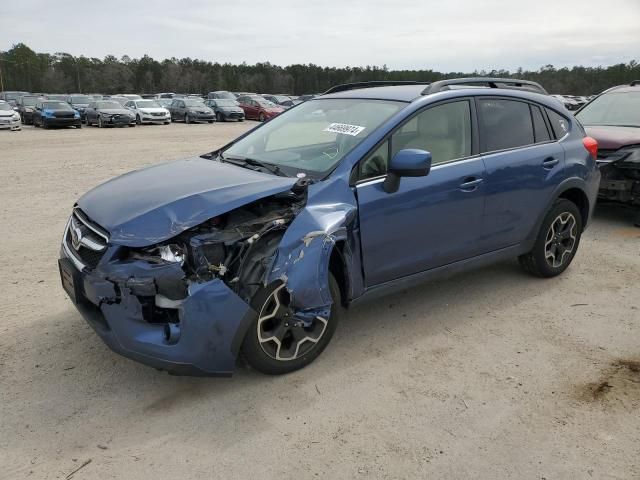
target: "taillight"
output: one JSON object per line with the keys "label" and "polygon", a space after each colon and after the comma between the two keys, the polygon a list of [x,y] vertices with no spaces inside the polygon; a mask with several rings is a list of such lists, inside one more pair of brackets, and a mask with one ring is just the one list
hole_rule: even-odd
{"label": "taillight", "polygon": [[588,136],[583,138],[583,144],[587,151],[591,154],[594,159],[597,159],[598,149],[598,141],[593,138]]}

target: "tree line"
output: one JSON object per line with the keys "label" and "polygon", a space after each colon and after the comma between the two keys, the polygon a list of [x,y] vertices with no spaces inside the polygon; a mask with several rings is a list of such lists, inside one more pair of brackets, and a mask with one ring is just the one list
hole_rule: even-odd
{"label": "tree line", "polygon": [[376,80],[409,80],[429,82],[447,78],[467,76],[487,76],[512,77],[537,81],[551,93],[583,95],[596,94],[612,86],[640,79],[640,66],[637,61],[604,67],[588,67],[556,68],[549,64],[536,71],[514,71],[500,70],[465,72],[438,72],[430,69],[420,70],[391,70],[384,66],[349,67],[341,68],[320,66],[312,64],[295,64],[284,67],[265,62],[252,65],[221,63],[188,58],[156,60],[146,55],[138,59],[123,56],[119,59],[112,55],[102,58],[77,57],[67,53],[37,53],[22,42],[5,51],[0,51],[0,90],[24,90],[32,92],[63,93],[155,93],[160,92],[203,93],[219,90],[299,94],[323,92],[333,85],[352,82]]}

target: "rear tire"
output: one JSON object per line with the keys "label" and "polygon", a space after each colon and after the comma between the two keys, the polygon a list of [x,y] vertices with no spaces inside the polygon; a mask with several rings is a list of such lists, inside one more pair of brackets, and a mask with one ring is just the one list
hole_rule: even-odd
{"label": "rear tire", "polygon": [[564,199],[558,199],[551,208],[543,221],[532,250],[518,258],[520,265],[530,274],[544,278],[554,277],[562,273],[571,263],[577,251],[582,233],[582,219],[578,207],[571,201]]}
{"label": "rear tire", "polygon": [[251,302],[258,316],[251,324],[244,339],[242,350],[245,359],[250,366],[264,374],[275,375],[288,373],[303,368],[317,358],[327,346],[344,312],[341,302],[340,289],[333,275],[329,274],[329,287],[333,303],[328,320],[317,316],[309,327],[295,326],[295,317],[288,317],[289,312],[285,313],[288,294],[282,283],[276,282],[258,291]]}
{"label": "rear tire", "polygon": [[223,122],[224,120],[224,118],[221,112],[218,112],[216,115],[217,121],[219,122]]}
{"label": "rear tire", "polygon": [[186,113],[184,117],[184,121],[186,124],[190,124],[191,122],[190,116],[187,114]]}

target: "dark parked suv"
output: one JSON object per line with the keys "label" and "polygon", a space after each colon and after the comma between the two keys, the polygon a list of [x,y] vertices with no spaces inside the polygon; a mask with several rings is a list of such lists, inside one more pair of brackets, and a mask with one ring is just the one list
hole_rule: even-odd
{"label": "dark parked suv", "polygon": [[602,175],[599,193],[599,198],[604,201],[616,202],[634,206],[637,210],[635,224],[640,228],[640,80],[609,89],[598,96],[576,113],[576,117],[585,126],[587,133],[599,142],[598,161]]}
{"label": "dark parked suv", "polygon": [[90,325],[113,350],[141,362],[176,373],[231,375],[239,352],[255,369],[273,375],[305,367],[324,350],[346,308],[366,299],[410,286],[441,274],[483,265],[516,256],[526,271],[544,278],[561,274],[570,265],[593,210],[600,177],[596,164],[597,146],[571,114],[537,84],[517,79],[449,79],[430,84],[378,82],[339,86],[272,119],[209,154],[170,163],[164,163],[115,178],[83,195],[74,206],[63,237],[59,266],[63,288]]}

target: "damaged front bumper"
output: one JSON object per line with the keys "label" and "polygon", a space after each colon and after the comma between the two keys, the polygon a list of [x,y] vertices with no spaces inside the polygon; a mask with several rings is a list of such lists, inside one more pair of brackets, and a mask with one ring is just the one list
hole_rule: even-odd
{"label": "damaged front bumper", "polygon": [[187,287],[186,297],[178,301],[164,300],[165,306],[159,307],[157,297],[149,295],[159,281],[169,282],[171,274],[165,269],[154,269],[143,262],[120,262],[113,260],[103,264],[99,269],[77,268],[77,259],[63,243],[59,265],[63,286],[82,316],[112,350],[126,357],[173,374],[186,375],[209,375],[228,376],[233,373],[238,353],[245,333],[257,314],[220,279],[199,283],[193,283]]}

